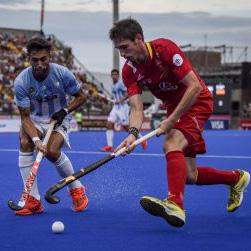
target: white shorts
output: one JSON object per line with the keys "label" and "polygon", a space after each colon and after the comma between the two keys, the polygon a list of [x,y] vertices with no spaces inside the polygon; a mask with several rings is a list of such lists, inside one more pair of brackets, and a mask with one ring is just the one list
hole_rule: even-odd
{"label": "white shorts", "polygon": [[108,117],[108,121],[112,122],[113,123],[118,123],[122,125],[128,125],[129,123],[129,108],[128,104],[118,106],[116,105],[115,104],[111,111]]}
{"label": "white shorts", "polygon": [[[64,140],[64,145],[68,147],[69,148],[71,148],[69,140],[70,125],[71,117],[66,117],[63,121],[61,125],[54,129],[53,131],[55,131],[59,133],[63,136]],[[46,123],[32,120],[32,121],[37,129],[41,132],[43,137],[44,137],[48,129],[49,125],[49,123]]]}

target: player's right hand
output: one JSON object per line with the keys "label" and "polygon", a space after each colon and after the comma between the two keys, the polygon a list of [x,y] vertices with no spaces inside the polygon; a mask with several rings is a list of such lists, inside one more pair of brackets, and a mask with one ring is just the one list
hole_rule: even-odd
{"label": "player's right hand", "polygon": [[41,151],[44,155],[47,153],[47,149],[45,145],[42,144],[44,143],[40,140],[37,140],[35,143],[35,147],[37,151]]}
{"label": "player's right hand", "polygon": [[63,121],[67,114],[67,109],[65,108],[63,108],[57,112],[56,112],[50,117],[54,120],[56,120],[56,126],[57,126],[61,125]]}
{"label": "player's right hand", "polygon": [[136,139],[134,135],[130,134],[129,134],[115,150],[115,152],[116,152],[122,148],[125,147],[128,149],[120,155],[124,156],[134,150],[135,146],[132,146],[133,143]]}

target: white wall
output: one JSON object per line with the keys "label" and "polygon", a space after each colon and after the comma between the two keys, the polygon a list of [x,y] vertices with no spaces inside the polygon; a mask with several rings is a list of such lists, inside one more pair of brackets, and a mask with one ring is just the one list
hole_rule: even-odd
{"label": "white wall", "polygon": [[92,73],[99,81],[103,83],[105,89],[110,93],[111,93],[112,81],[111,76],[110,78],[110,74],[108,71],[108,73],[92,72]]}

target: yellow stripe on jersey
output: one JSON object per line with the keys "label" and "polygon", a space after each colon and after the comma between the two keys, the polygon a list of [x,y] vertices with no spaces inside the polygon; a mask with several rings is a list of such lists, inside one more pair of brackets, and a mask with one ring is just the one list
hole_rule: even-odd
{"label": "yellow stripe on jersey", "polygon": [[145,43],[149,54],[151,59],[153,58],[153,51],[150,43],[148,42]]}

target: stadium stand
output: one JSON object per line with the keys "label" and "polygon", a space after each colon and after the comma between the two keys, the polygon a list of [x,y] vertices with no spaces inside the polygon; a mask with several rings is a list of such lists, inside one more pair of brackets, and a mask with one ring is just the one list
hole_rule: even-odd
{"label": "stadium stand", "polygon": [[[234,63],[222,64],[221,56],[220,52],[197,50],[194,51],[185,51],[189,59],[197,69],[214,95],[215,104],[214,115],[227,115],[231,128],[244,127],[241,125],[241,118],[245,119],[245,126],[248,124],[251,129],[251,103],[250,96],[251,90],[250,85],[251,73],[251,62]],[[18,110],[13,101],[13,83],[15,78],[22,69],[26,68],[29,64],[27,56],[26,47],[27,41],[33,36],[42,34],[39,31],[31,30],[0,28],[0,116],[5,116],[12,117],[18,115]],[[98,116],[102,119],[102,127],[105,128],[106,115],[108,114],[111,108],[111,103],[97,95],[99,92],[104,94],[109,97],[109,93],[104,87],[102,83],[90,72],[85,67],[73,54],[71,48],[66,45],[53,35],[45,35],[53,46],[52,61],[67,67],[74,73],[77,79],[82,85],[83,89],[92,94],[85,104],[78,109],[74,115],[78,121],[79,126],[81,127],[80,117],[89,120],[91,116]],[[165,112],[165,108],[155,101],[146,88],[142,95],[146,117],[152,120],[157,116],[161,118]],[[95,117],[93,122],[87,122],[94,125],[101,122]],[[221,93],[218,96],[217,89],[220,89]],[[84,121],[81,126],[86,127]],[[225,91],[223,96],[222,91]]]}
{"label": "stadium stand", "polygon": [[[39,31],[11,29],[0,28],[0,52],[1,56],[0,61],[0,115],[18,115],[18,110],[13,100],[13,88],[14,80],[20,71],[29,66],[26,49],[27,42],[32,36],[41,35]],[[102,98],[96,95],[99,92],[109,95],[107,91],[103,87],[103,86],[77,59],[72,53],[71,48],[66,46],[53,35],[48,35],[47,38],[53,46],[52,61],[53,62],[66,66],[74,73],[77,79],[82,84],[82,88],[92,93],[90,99],[76,112],[85,115],[108,114],[111,104]]]}

